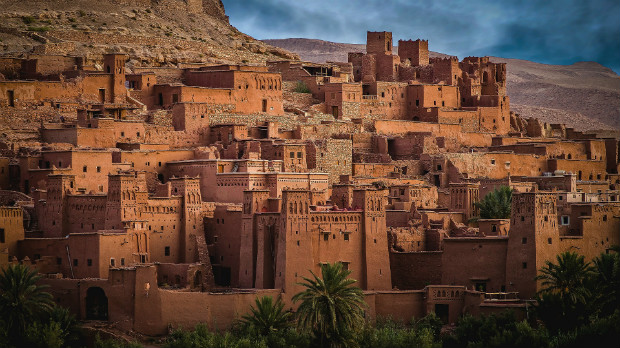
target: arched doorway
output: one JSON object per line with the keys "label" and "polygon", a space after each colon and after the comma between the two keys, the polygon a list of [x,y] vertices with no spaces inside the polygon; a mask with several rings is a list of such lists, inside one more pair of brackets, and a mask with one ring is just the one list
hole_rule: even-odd
{"label": "arched doorway", "polygon": [[87,290],[86,303],[86,320],[108,320],[108,299],[103,289],[99,287],[92,287]]}

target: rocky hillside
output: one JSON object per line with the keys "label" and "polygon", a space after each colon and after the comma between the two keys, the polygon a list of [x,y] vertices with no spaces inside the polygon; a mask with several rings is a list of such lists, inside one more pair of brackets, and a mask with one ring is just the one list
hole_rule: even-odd
{"label": "rocky hillside", "polygon": [[259,63],[272,59],[294,59],[298,57],[280,49],[268,45],[240,32],[229,23],[221,0],[49,0],[0,0],[0,55],[19,55],[30,53],[83,55],[94,58],[106,52],[128,52],[134,64],[161,65],[185,62]]}
{"label": "rocky hillside", "polygon": [[[620,77],[609,69],[593,62],[581,62],[565,66],[542,64],[523,60],[492,57],[493,61],[507,63],[508,75],[507,87],[512,109],[525,117],[536,117],[548,123],[563,123],[581,130],[609,129],[620,130]],[[299,54],[301,59],[315,62],[336,61],[347,61],[347,52],[365,52],[365,45],[345,44],[308,39],[284,39],[282,40],[263,40],[268,43]],[[445,55],[431,51],[431,56],[443,56]]]}

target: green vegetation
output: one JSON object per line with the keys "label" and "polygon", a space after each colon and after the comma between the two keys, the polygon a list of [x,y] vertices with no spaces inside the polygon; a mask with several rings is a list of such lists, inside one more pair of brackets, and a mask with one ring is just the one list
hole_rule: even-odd
{"label": "green vegetation", "polygon": [[94,344],[94,348],[142,348],[143,346],[136,342],[127,342],[122,340],[112,339],[101,339],[98,333],[95,338]]}
{"label": "green vegetation", "polygon": [[0,347],[71,347],[77,345],[80,340],[80,333],[76,325],[76,320],[66,309],[54,306],[51,295],[45,291],[46,286],[36,284],[41,279],[34,270],[22,265],[8,265],[0,275],[0,312],[2,316],[0,320]]}
{"label": "green vegetation", "polygon": [[312,272],[313,279],[303,277],[304,282],[299,284],[307,288],[303,292],[296,294],[293,298],[293,302],[301,302],[297,311],[298,328],[310,331],[317,340],[321,347],[329,346],[334,347],[349,346],[358,328],[362,327],[364,323],[364,309],[366,305],[364,301],[364,295],[361,289],[355,286],[356,280],[348,278],[352,271],[344,270],[341,263],[323,264],[321,268],[321,279]]}
{"label": "green vegetation", "polygon": [[476,202],[475,205],[480,211],[480,215],[478,219],[509,219],[511,215],[512,191],[509,186],[502,186],[487,194],[480,202]]}
{"label": "green vegetation", "polygon": [[46,32],[50,30],[50,27],[46,26],[38,27],[34,27],[30,26],[26,29],[29,31],[36,32]]}
{"label": "green vegetation", "polygon": [[35,22],[37,20],[32,16],[22,16],[22,20],[24,24],[31,24]]}
{"label": "green vegetation", "polygon": [[299,93],[312,93],[311,91],[304,82],[300,81],[297,81],[297,83],[294,89],[294,92]]}
{"label": "green vegetation", "polygon": [[256,306],[251,306],[250,310],[251,314],[244,315],[241,321],[242,324],[249,326],[256,330],[261,335],[266,336],[272,333],[278,332],[283,330],[290,326],[290,320],[292,316],[290,312],[284,311],[284,304],[280,297],[274,302],[273,301],[272,297],[264,296],[264,297],[255,299]]}
{"label": "green vegetation", "polygon": [[592,263],[585,262],[585,258],[573,252],[564,252],[556,257],[557,263],[547,262],[541,269],[537,279],[542,281],[543,289],[539,292],[537,312],[539,317],[552,334],[561,333],[565,335],[570,332],[574,333],[593,325],[601,325],[600,320],[617,314],[620,309],[619,293],[620,289],[620,257],[618,253],[602,254],[595,258]]}

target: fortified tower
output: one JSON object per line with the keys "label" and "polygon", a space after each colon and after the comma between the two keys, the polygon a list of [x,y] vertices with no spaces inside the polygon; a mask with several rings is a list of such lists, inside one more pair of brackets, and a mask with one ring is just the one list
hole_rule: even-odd
{"label": "fortified tower", "polygon": [[393,50],[392,37],[392,32],[373,32],[367,31],[367,41],[366,48],[367,54],[387,54],[391,55]]}
{"label": "fortified tower", "polygon": [[38,219],[41,228],[45,233],[45,237],[61,237],[68,234],[69,220],[66,215],[67,204],[66,197],[75,192],[75,175],[61,174],[48,175],[47,192],[47,198],[45,204],[44,214]]}
{"label": "fortified tower", "polygon": [[386,190],[363,190],[354,190],[353,195],[353,206],[358,209],[363,209],[364,257],[365,281],[360,281],[360,286],[366,290],[389,290],[392,288],[390,264],[389,261],[389,251],[386,226],[385,198],[387,194]]}
{"label": "fortified tower", "polygon": [[422,40],[418,39],[414,41],[410,40],[399,40],[398,45],[398,54],[402,63],[409,62],[411,66],[423,66],[429,64],[429,59],[428,40]]}
{"label": "fortified tower", "polygon": [[544,265],[546,260],[552,260],[559,252],[559,232],[557,224],[557,194],[536,192],[529,192],[525,193],[514,193],[512,197],[512,218],[509,236],[506,263],[506,277],[507,291],[519,291],[519,297],[525,299],[533,297],[540,287],[539,283],[533,282],[539,269]]}
{"label": "fortified tower", "polygon": [[185,177],[181,178],[174,178],[170,179],[172,195],[183,197],[182,229],[183,235],[180,239],[180,246],[183,262],[188,263],[192,263],[197,261],[196,242],[196,238],[197,234],[204,231],[203,222],[200,211],[202,202],[200,190],[200,183],[198,178],[192,178]]}
{"label": "fortified tower", "polygon": [[239,266],[239,283],[241,287],[250,288],[259,288],[260,286],[255,283],[256,271],[256,265],[258,254],[256,241],[257,237],[254,233],[255,229],[255,214],[267,209],[267,200],[270,194],[270,190],[246,190],[243,194],[242,227],[240,235]]}
{"label": "fortified tower", "polygon": [[113,82],[111,88],[111,93],[109,97],[105,96],[105,89],[103,95],[100,89],[100,100],[103,104],[104,102],[119,103],[125,103],[127,96],[127,92],[125,84],[126,79],[125,76],[125,61],[127,60],[127,56],[123,54],[106,54],[104,57],[104,73],[111,74],[113,75]]}

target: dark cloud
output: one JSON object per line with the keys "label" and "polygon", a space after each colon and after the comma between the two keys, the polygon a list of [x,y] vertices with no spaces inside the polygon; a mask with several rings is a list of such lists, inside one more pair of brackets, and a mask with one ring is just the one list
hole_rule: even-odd
{"label": "dark cloud", "polygon": [[429,45],[432,50],[461,57],[472,55],[488,55],[524,59],[551,64],[571,64],[578,61],[596,61],[620,73],[620,1],[616,0],[507,0],[503,1],[481,0],[462,1],[452,0],[314,0],[310,1],[270,0],[223,0],[232,24],[242,31],[260,39],[300,37],[321,39],[335,42],[364,43],[367,30],[376,31],[384,30],[393,32],[395,40],[423,38],[429,40]]}

